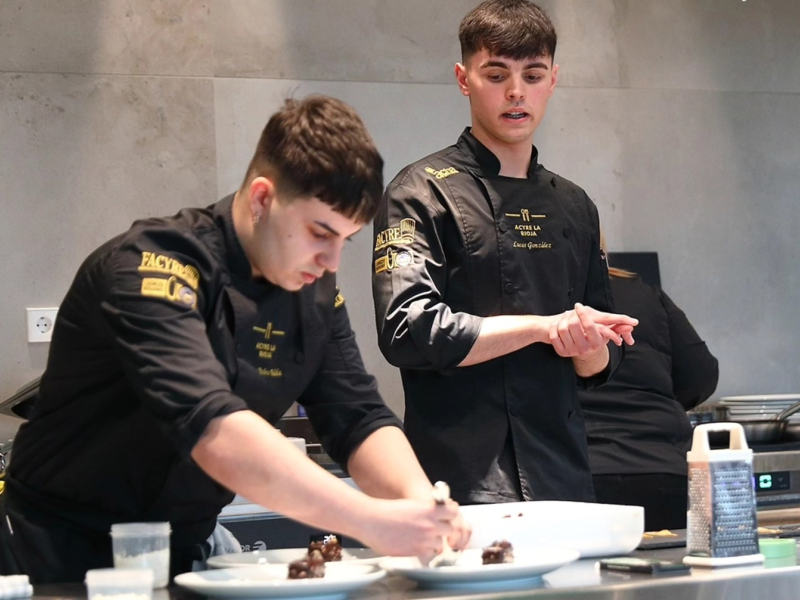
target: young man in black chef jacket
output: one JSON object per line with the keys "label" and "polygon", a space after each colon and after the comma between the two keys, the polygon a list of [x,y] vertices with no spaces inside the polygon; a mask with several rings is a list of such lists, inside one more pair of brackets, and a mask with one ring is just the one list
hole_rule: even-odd
{"label": "young man in black chef jacket", "polygon": [[[296,520],[356,538],[383,554],[432,556],[448,534],[454,546],[463,547],[469,535],[455,503],[435,506],[430,486],[395,418],[380,398],[374,378],[366,373],[334,278],[344,242],[373,217],[382,189],[383,162],[358,115],[338,100],[319,96],[288,103],[268,121],[240,190],[206,209],[188,208],[171,217],[144,219],[96,250],[84,261],[60,309],[34,415],[19,431],[0,506],[0,571],[30,574],[35,583],[82,581],[87,569],[113,566],[109,528],[117,522],[170,521],[172,574],[189,570],[215,526],[218,513],[236,493]],[[303,404],[327,452],[348,470],[364,493],[355,490],[310,461],[272,426],[295,400]]]}
{"label": "young man in black chef jacket", "polygon": [[537,6],[524,0],[492,0],[479,5],[462,20],[459,33],[463,61],[454,67],[458,86],[470,102],[472,126],[464,131],[456,144],[405,167],[389,186],[375,221],[373,290],[380,347],[388,360],[401,369],[406,401],[405,430],[428,476],[449,480],[454,498],[465,504],[537,499],[593,500],[583,420],[576,397],[576,384],[592,386],[605,382],[620,360],[623,341],[631,343],[635,319],[614,313],[605,260],[600,247],[597,209],[582,189],[542,167],[532,140],[557,81],[558,66],[553,63],[557,36],[548,16]]}

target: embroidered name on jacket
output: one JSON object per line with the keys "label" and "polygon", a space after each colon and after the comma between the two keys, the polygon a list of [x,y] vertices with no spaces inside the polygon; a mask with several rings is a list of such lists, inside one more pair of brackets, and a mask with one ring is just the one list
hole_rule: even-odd
{"label": "embroidered name on jacket", "polygon": [[410,244],[414,242],[415,236],[416,224],[413,219],[408,218],[400,221],[399,226],[388,228],[377,234],[374,251],[377,251],[391,245]]}

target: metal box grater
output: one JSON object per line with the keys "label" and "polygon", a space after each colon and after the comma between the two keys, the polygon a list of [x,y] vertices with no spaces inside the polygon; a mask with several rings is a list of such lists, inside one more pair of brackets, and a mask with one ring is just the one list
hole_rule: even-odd
{"label": "metal box grater", "polygon": [[[748,447],[741,425],[736,423],[713,423],[695,427],[691,452],[687,454],[689,485],[689,508],[687,522],[687,546],[688,556],[683,560],[688,564],[700,566],[723,566],[764,561],[763,555],[759,554],[755,494],[752,465],[753,451]],[[709,431],[728,431],[730,435],[729,449],[711,450],[708,440]]]}

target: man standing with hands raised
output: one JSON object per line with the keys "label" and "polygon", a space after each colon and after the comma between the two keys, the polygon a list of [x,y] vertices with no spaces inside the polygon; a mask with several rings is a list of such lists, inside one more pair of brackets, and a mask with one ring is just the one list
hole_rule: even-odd
{"label": "man standing with hands raised", "polygon": [[605,258],[600,246],[597,208],[581,188],[542,167],[532,140],[557,81],[558,66],[554,64],[556,32],[543,10],[525,0],[488,0],[465,16],[459,30],[463,61],[454,67],[459,89],[470,101],[472,124],[454,144],[407,167],[390,183],[375,221],[373,290],[380,347],[389,361],[401,369],[406,399],[405,429],[429,478],[450,481],[453,499],[464,504],[537,499],[593,500],[583,419],[576,397],[576,385],[593,386],[605,382],[621,360],[623,341],[631,344],[635,319],[614,313]]}

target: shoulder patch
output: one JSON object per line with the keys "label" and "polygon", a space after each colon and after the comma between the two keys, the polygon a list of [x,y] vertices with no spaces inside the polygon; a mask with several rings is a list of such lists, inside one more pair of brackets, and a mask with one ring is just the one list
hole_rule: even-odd
{"label": "shoulder patch", "polygon": [[374,251],[378,251],[391,245],[404,244],[410,244],[414,242],[415,238],[416,224],[412,218],[407,218],[400,221],[399,225],[395,227],[391,227],[382,231],[376,235],[376,238]]}
{"label": "shoulder patch", "polygon": [[199,285],[200,275],[198,270],[193,265],[185,265],[178,260],[165,255],[143,251],[138,269],[141,272],[157,273],[174,276],[181,280],[193,290],[197,290]]}
{"label": "shoulder patch", "polygon": [[185,305],[193,308],[197,308],[197,295],[194,290],[180,281],[177,277],[173,275],[168,278],[156,277],[146,277],[142,279],[141,290],[141,295],[144,296],[163,299]]}
{"label": "shoulder patch", "polygon": [[443,179],[455,174],[459,173],[459,171],[453,167],[449,167],[439,170],[434,169],[430,167],[426,167],[424,171],[438,179]]}
{"label": "shoulder patch", "polygon": [[178,260],[165,255],[144,251],[141,256],[141,261],[137,271],[141,273],[150,273],[165,276],[163,277],[143,277],[140,291],[141,295],[154,298],[160,298],[194,308],[197,308],[197,290],[199,286],[200,276],[199,272],[193,265],[185,265]]}

